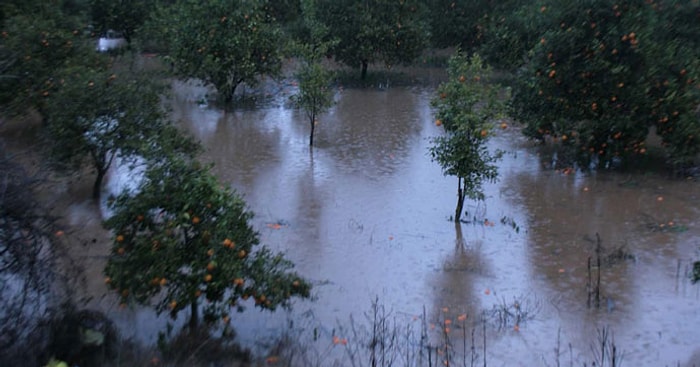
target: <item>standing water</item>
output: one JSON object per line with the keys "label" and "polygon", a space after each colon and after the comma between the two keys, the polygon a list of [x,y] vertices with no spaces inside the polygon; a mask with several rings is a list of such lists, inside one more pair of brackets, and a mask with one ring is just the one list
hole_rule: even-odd
{"label": "standing water", "polygon": [[[700,256],[698,217],[700,189],[694,181],[671,180],[654,173],[582,173],[553,167],[554,158],[526,142],[517,128],[497,129],[491,147],[507,151],[499,165],[500,180],[485,187],[486,201],[466,205],[468,222],[456,226],[450,219],[456,203],[456,178],[443,176],[438,165],[429,158],[430,139],[443,131],[434,125],[429,102],[434,89],[393,87],[386,90],[339,90],[335,107],[319,119],[313,150],[308,147],[308,122],[302,112],[274,102],[252,110],[225,111],[196,104],[183,97],[174,101],[173,116],[207,148],[202,160],[215,163],[215,174],[242,195],[255,215],[254,223],[265,245],[283,252],[296,263],[297,271],[314,282],[314,301],[296,302],[291,313],[262,314],[251,307],[234,320],[240,339],[247,344],[277,336],[294,321],[313,319],[314,337],[328,339],[348,329],[350,316],[362,322],[375,299],[397,320],[418,329],[424,314],[426,327],[439,329],[444,320],[476,320],[480,366],[485,345],[487,365],[589,365],[599,357],[601,332],[608,331],[625,366],[700,365],[700,285],[691,285],[687,275],[689,264]],[[150,343],[165,323],[145,310],[133,312],[110,309],[110,314]],[[600,307],[589,307],[588,257],[596,261],[597,234],[601,239]],[[463,331],[456,326],[451,330],[453,343],[462,346]],[[519,321],[504,312],[521,312]],[[598,267],[591,268],[594,283]],[[110,179],[119,180],[117,170]]]}

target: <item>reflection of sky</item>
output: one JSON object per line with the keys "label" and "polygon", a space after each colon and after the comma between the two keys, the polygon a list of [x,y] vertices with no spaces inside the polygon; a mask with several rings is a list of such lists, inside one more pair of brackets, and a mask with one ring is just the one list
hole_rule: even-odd
{"label": "reflection of sky", "polygon": [[197,106],[199,107],[190,109],[190,114],[186,117],[191,121],[196,121],[196,123],[191,125],[192,129],[192,134],[204,144],[206,144],[216,132],[219,121],[223,115],[223,111],[206,106]]}
{"label": "reflection of sky", "polygon": [[[313,153],[308,148],[309,125],[304,113],[281,106],[250,111],[218,112],[214,109],[180,106],[185,126],[206,144],[204,160],[214,162],[216,175],[240,192],[256,215],[254,222],[264,244],[287,253],[301,274],[315,281],[316,302],[297,302],[298,310],[290,314],[264,315],[251,311],[235,319],[242,337],[248,341],[279,331],[287,317],[298,318],[309,309],[324,330],[331,331],[338,320],[345,322],[351,314],[359,320],[376,296],[387,307],[401,314],[416,315],[426,306],[430,317],[437,317],[442,307],[475,312],[515,298],[537,304],[540,310],[535,319],[523,324],[519,333],[511,330],[490,333],[489,359],[499,365],[541,365],[543,358],[551,362],[558,328],[562,328],[562,345],[573,342],[576,361],[584,361],[597,326],[611,324],[622,348],[631,352],[624,362],[672,363],[693,352],[693,345],[700,345],[693,325],[698,323],[698,289],[674,281],[677,258],[686,258],[696,232],[678,234],[639,232],[637,212],[647,212],[660,219],[696,224],[698,191],[689,192],[688,185],[637,175],[566,175],[541,168],[541,157],[524,143],[517,129],[498,130],[491,146],[508,150],[499,166],[501,181],[485,185],[487,201],[478,207],[468,201],[467,210],[474,213],[478,208],[493,225],[463,224],[464,249],[455,246],[455,224],[446,219],[453,214],[456,197],[456,178],[443,176],[438,166],[428,156],[429,139],[442,131],[433,125],[427,92],[397,88],[382,92],[345,90],[335,108],[320,117]],[[594,236],[597,231],[610,246],[629,240],[638,258],[637,263],[618,266],[607,274],[606,296],[612,295],[616,303],[613,313],[585,309],[585,260],[590,248],[583,235]],[[658,345],[664,349],[657,357],[642,354],[646,345]],[[621,182],[632,177],[642,186],[628,189]],[[503,216],[520,226],[520,233],[500,221]],[[666,198],[663,206],[655,199],[660,194]],[[267,226],[272,223],[283,224],[278,230]]]}
{"label": "reflection of sky", "polygon": [[105,182],[102,191],[100,207],[101,214],[103,218],[109,218],[111,211],[107,205],[107,201],[110,196],[116,196],[125,191],[135,191],[142,182],[144,175],[145,165],[143,159],[139,157],[126,160],[116,156],[105,177]]}

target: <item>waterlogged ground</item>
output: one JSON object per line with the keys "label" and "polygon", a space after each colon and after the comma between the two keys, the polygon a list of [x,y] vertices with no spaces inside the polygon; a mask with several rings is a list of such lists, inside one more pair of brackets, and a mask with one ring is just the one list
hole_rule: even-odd
{"label": "waterlogged ground", "polygon": [[[297,271],[314,282],[314,301],[297,302],[292,313],[263,314],[251,308],[234,319],[241,341],[259,351],[261,345],[287,332],[306,348],[307,360],[323,365],[352,363],[346,351],[358,350],[366,342],[350,331],[351,317],[359,328],[375,300],[389,313],[390,327],[403,329],[402,339],[416,351],[421,325],[425,325],[433,345],[444,345],[445,335],[437,332],[450,320],[448,337],[462,366],[463,336],[467,335],[467,366],[470,362],[471,334],[474,330],[477,363],[482,366],[485,328],[486,360],[490,366],[581,365],[594,363],[601,330],[607,328],[625,366],[700,365],[700,285],[691,285],[686,274],[692,260],[700,258],[700,187],[695,181],[671,180],[658,173],[580,173],[558,168],[552,156],[531,146],[514,126],[496,132],[492,146],[507,151],[500,165],[500,181],[486,186],[486,202],[466,208],[476,221],[456,227],[449,219],[455,204],[456,179],[445,177],[427,154],[430,138],[442,132],[433,123],[429,103],[431,88],[340,89],[335,107],[319,121],[313,152],[308,147],[308,123],[304,114],[287,107],[286,96],[293,91],[293,85],[281,85],[270,100],[253,109],[243,108],[228,112],[194,103],[205,92],[178,85],[172,115],[207,147],[203,159],[215,163],[215,174],[242,194],[256,215],[254,222],[265,245],[285,252],[297,265]],[[107,236],[93,229],[99,226],[96,207],[89,203],[89,181],[83,189],[65,187],[74,236],[84,242],[82,256],[89,260],[87,287],[95,297],[91,304],[108,312],[120,325],[123,333],[151,343],[167,320],[144,310],[119,310],[111,297],[102,297],[101,270],[106,250],[99,245]],[[596,232],[605,250],[601,278],[601,308],[587,308],[587,258],[595,255]],[[114,190],[131,180],[127,171],[114,169],[107,190]],[[523,320],[499,318],[505,308],[515,314],[519,308]],[[606,261],[620,247],[627,256]]]}

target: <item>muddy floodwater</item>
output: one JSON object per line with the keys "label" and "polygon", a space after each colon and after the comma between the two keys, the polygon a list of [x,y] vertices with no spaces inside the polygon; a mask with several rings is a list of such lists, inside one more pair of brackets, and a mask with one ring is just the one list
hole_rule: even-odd
{"label": "muddy floodwater", "polygon": [[[486,320],[486,360],[492,366],[581,365],[595,361],[591,347],[598,344],[600,330],[607,328],[626,366],[700,365],[700,285],[691,284],[687,275],[692,261],[700,258],[700,186],[694,181],[667,178],[663,173],[570,172],[557,164],[553,156],[524,140],[516,124],[496,131],[491,146],[506,152],[499,166],[500,181],[485,186],[486,201],[480,204],[467,203],[468,218],[475,221],[457,226],[450,220],[456,201],[456,179],[444,176],[428,155],[429,139],[442,133],[434,124],[429,103],[434,90],[429,87],[391,87],[387,89],[339,89],[335,106],[319,119],[313,151],[308,146],[309,125],[303,112],[289,108],[286,98],[293,90],[293,85],[282,85],[271,99],[254,108],[239,108],[228,112],[195,103],[202,91],[180,87],[174,98],[172,115],[207,148],[202,160],[215,163],[214,171],[222,181],[239,191],[255,214],[254,223],[265,245],[284,252],[296,263],[297,271],[314,282],[314,301],[296,302],[293,312],[261,313],[251,307],[234,319],[241,341],[253,347],[292,328],[307,328],[294,334],[311,339],[314,328],[319,350],[328,349],[333,333],[353,343],[351,334],[340,335],[352,317],[362,323],[375,300],[401,324],[419,326],[425,309],[426,325],[439,327],[444,320]],[[116,319],[124,333],[152,343],[166,321],[147,310],[119,310],[111,297],[96,297],[92,302]],[[596,233],[601,237],[603,249],[599,308],[587,306],[588,257],[596,257]],[[74,225],[95,225],[94,212],[86,193],[73,203],[69,212]],[[104,249],[87,242],[85,256],[95,258],[88,285],[96,295],[103,291],[100,274]],[[130,181],[125,170],[113,169],[106,190],[113,190]],[[516,306],[520,307],[522,320],[499,320],[497,311]],[[453,343],[460,346],[463,333],[458,324],[451,329]],[[335,352],[321,366],[344,358]],[[484,348],[481,335],[476,347]]]}

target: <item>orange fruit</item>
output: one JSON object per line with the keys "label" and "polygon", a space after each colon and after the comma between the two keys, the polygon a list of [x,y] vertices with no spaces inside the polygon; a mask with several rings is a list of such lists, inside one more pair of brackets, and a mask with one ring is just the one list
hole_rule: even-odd
{"label": "orange fruit", "polygon": [[300,284],[299,280],[295,280],[292,282],[292,286],[294,287],[298,287]]}
{"label": "orange fruit", "polygon": [[207,264],[207,270],[211,272],[212,271],[215,269],[216,265],[214,262],[211,262]]}
{"label": "orange fruit", "polygon": [[167,283],[167,279],[165,278],[161,278],[159,282],[160,286],[165,286]]}
{"label": "orange fruit", "polygon": [[209,249],[207,252],[207,255],[210,257],[214,255],[214,251],[213,249]]}
{"label": "orange fruit", "polygon": [[460,81],[458,82],[464,83],[466,79],[464,75],[460,75],[458,79]]}
{"label": "orange fruit", "polygon": [[234,247],[234,243],[228,238],[227,238],[223,241],[222,245],[228,248],[232,248]]}
{"label": "orange fruit", "polygon": [[118,235],[116,238],[116,242],[123,242],[124,240],[124,236],[122,235]]}
{"label": "orange fruit", "polygon": [[438,118],[435,122],[435,125],[439,127],[440,126],[442,125],[442,121],[439,119]]}
{"label": "orange fruit", "polygon": [[507,129],[508,125],[506,122],[502,122],[500,126],[502,130],[503,129]]}
{"label": "orange fruit", "polygon": [[482,138],[483,137],[486,137],[488,135],[488,131],[486,130],[481,130],[480,134]]}
{"label": "orange fruit", "polygon": [[175,309],[177,306],[177,301],[174,300],[170,302],[170,307],[171,309]]}
{"label": "orange fruit", "polygon": [[206,274],[204,278],[205,282],[210,282],[212,279],[212,275],[210,274]]}
{"label": "orange fruit", "polygon": [[125,249],[123,247],[119,247],[117,250],[117,252],[119,255],[123,255],[125,253]]}
{"label": "orange fruit", "polygon": [[201,223],[200,222],[200,218],[196,216],[195,215],[192,219],[192,223],[195,224]]}
{"label": "orange fruit", "polygon": [[111,279],[110,277],[106,277],[104,280],[105,284],[109,284],[111,283]]}
{"label": "orange fruit", "polygon": [[244,250],[240,250],[238,255],[240,259],[241,258],[244,258],[246,255],[246,251]]}

